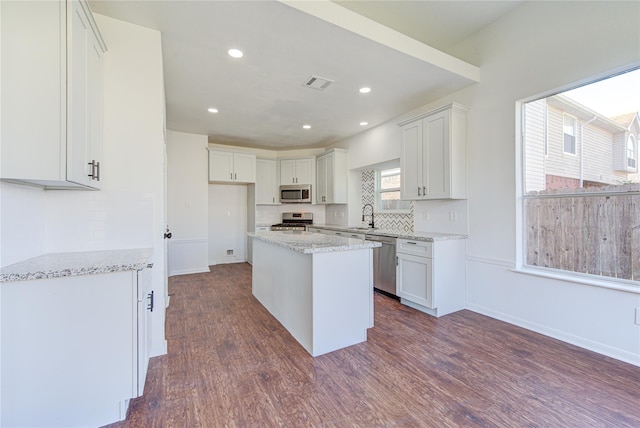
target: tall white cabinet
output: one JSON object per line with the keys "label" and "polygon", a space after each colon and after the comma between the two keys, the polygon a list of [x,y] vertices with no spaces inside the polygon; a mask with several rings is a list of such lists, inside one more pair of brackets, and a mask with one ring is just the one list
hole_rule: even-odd
{"label": "tall white cabinet", "polygon": [[444,199],[466,199],[466,117],[468,108],[454,103],[415,118],[399,123],[403,135],[401,158],[401,194],[403,200]]}
{"label": "tall white cabinet", "polygon": [[257,159],[256,164],[255,201],[257,205],[275,205],[279,204],[279,189],[278,162],[275,160],[261,159]]}
{"label": "tall white cabinet", "polygon": [[86,1],[69,0],[44,2],[0,2],[1,36],[1,122],[2,142],[0,178],[4,180],[22,182],[50,188],[75,188],[100,189],[102,177],[102,62],[106,47]]}
{"label": "tall white cabinet", "polygon": [[347,154],[346,150],[338,149],[333,149],[327,153],[317,157],[316,162],[316,182],[315,199],[317,204],[347,204]]}

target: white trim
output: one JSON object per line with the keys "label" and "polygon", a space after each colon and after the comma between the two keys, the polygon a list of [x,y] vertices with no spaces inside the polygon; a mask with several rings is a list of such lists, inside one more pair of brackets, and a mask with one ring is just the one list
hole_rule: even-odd
{"label": "white trim", "polygon": [[211,271],[210,270],[207,266],[206,270],[205,268],[187,269],[178,270],[174,270],[170,272],[169,277],[183,275],[202,273],[208,273]]}
{"label": "white trim", "polygon": [[467,305],[467,309],[495,319],[509,323],[526,329],[588,350],[640,367],[640,355],[620,349],[609,346],[558,330],[503,313],[495,311],[485,307],[471,304]]}
{"label": "white trim", "polygon": [[495,265],[504,267],[509,269],[513,269],[516,264],[515,261],[511,261],[506,259],[502,259],[483,257],[481,256],[467,255],[467,259],[468,261]]}
{"label": "white trim", "polygon": [[598,278],[585,275],[584,276],[567,271],[558,270],[547,268],[540,268],[524,266],[510,269],[513,272],[569,282],[593,286],[627,292],[635,294],[640,294],[640,282],[615,278],[604,277]]}

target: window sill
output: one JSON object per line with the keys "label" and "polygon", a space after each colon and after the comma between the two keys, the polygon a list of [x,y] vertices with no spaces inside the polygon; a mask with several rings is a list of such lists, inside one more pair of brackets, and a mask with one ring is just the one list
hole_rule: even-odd
{"label": "window sill", "polygon": [[513,272],[542,277],[592,286],[622,291],[636,294],[640,294],[640,283],[637,281],[626,280],[614,278],[606,279],[595,278],[588,276],[583,276],[579,274],[573,274],[551,269],[529,267],[511,268]]}

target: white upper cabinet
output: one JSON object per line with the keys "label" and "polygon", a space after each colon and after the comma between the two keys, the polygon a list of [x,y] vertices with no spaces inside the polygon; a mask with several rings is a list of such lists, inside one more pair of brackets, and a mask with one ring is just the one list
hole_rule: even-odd
{"label": "white upper cabinet", "polygon": [[274,205],[279,204],[279,191],[278,164],[276,160],[257,159],[256,164],[256,182],[255,186],[256,200],[256,204],[261,205]]}
{"label": "white upper cabinet", "polygon": [[280,161],[280,185],[295,184],[314,184],[313,180],[315,173],[315,158],[303,158],[299,159],[289,159]]}
{"label": "white upper cabinet", "polygon": [[1,72],[2,150],[1,179],[28,183],[50,188],[76,188],[99,189],[101,184],[102,124],[102,58],[106,48],[87,3],[83,1],[40,2],[0,2],[2,68]]}
{"label": "white upper cabinet", "polygon": [[416,118],[400,123],[403,137],[401,159],[401,168],[402,174],[401,189],[402,199],[407,200],[430,199],[466,199],[466,118],[467,108],[454,103]]}
{"label": "white upper cabinet", "polygon": [[347,154],[345,150],[339,149],[334,149],[328,153],[317,157],[316,164],[316,171],[317,175],[315,196],[317,204],[347,204]]}
{"label": "white upper cabinet", "polygon": [[234,152],[218,150],[209,150],[209,182],[255,183],[256,179],[256,156],[252,154]]}

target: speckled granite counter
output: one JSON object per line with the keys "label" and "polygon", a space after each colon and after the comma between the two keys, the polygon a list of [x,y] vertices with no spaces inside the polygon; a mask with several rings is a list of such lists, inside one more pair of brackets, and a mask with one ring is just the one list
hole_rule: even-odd
{"label": "speckled granite counter", "polygon": [[380,243],[367,241],[363,243],[361,240],[329,235],[298,231],[267,231],[269,232],[248,233],[251,237],[305,254],[310,254],[331,252],[346,251],[360,249],[380,247]]}
{"label": "speckled granite counter", "polygon": [[466,239],[467,235],[430,232],[408,232],[404,230],[384,229],[366,229],[332,225],[323,225],[313,224],[311,227],[322,229],[361,234],[383,236],[399,238],[404,239],[426,241],[431,242],[436,241],[458,239]]}
{"label": "speckled granite counter", "polygon": [[153,250],[145,247],[144,249],[133,249],[64,253],[50,253],[0,268],[0,283],[6,282],[73,276],[98,274],[137,270],[147,267]]}

